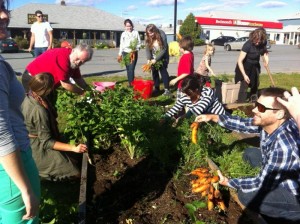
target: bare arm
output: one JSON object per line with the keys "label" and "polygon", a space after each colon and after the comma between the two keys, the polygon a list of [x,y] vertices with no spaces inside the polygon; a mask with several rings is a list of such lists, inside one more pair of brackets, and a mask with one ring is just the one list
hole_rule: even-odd
{"label": "bare arm", "polygon": [[36,216],[38,214],[39,204],[39,203],[36,197],[33,192],[32,188],[27,176],[24,171],[20,157],[20,153],[19,150],[14,151],[14,152],[2,157],[0,157],[0,162],[9,176],[20,190],[22,195],[22,198],[24,202],[26,209],[26,213],[23,217],[23,219],[29,219]]}
{"label": "bare arm", "polygon": [[51,30],[52,31],[48,31],[49,37],[49,43],[48,50],[51,49],[52,49],[53,39],[53,31]]}
{"label": "bare arm", "polygon": [[62,87],[67,90],[74,93],[81,95],[84,93],[84,89],[80,88],[77,86],[73,84],[68,81],[60,81]]}
{"label": "bare arm", "polygon": [[30,44],[28,50],[28,51],[32,51],[33,45],[34,47],[35,39],[35,34],[33,33],[31,33]]}
{"label": "bare arm", "polygon": [[207,122],[212,121],[216,123],[219,121],[219,115],[211,114],[205,114],[200,115],[195,118],[195,122]]}
{"label": "bare arm", "polygon": [[87,146],[84,144],[80,144],[76,146],[74,145],[64,143],[57,141],[56,141],[53,147],[54,150],[61,151],[69,151],[77,153],[82,153],[87,152]]}
{"label": "bare arm", "polygon": [[205,60],[205,65],[209,71],[211,75],[215,76],[214,72],[213,71],[208,62],[208,60]]}
{"label": "bare arm", "polygon": [[247,54],[246,52],[242,51],[241,51],[239,56],[238,59],[238,63],[237,61],[240,70],[244,78],[244,79],[247,83],[248,85],[250,82],[250,80],[248,76],[245,72],[243,64],[243,60],[244,60]]}
{"label": "bare arm", "polygon": [[183,79],[189,75],[190,74],[184,73],[186,74],[182,74],[174,79],[171,80],[170,83],[171,86],[175,85],[177,82]]}
{"label": "bare arm", "polygon": [[80,78],[74,78],[74,80],[78,86],[82,88],[82,89],[86,89],[88,86],[84,79],[82,77]]}

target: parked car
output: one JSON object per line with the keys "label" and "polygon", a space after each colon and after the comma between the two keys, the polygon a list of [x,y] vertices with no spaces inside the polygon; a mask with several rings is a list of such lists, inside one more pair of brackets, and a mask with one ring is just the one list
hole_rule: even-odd
{"label": "parked car", "polygon": [[238,38],[235,40],[231,42],[228,42],[224,43],[224,48],[226,51],[235,50],[241,50],[244,44],[249,38],[250,37],[241,37],[239,38]]}
{"label": "parked car", "polygon": [[211,40],[211,44],[216,45],[224,46],[225,41],[226,42],[230,42],[235,40],[235,38],[231,36],[221,36],[215,39]]}
{"label": "parked car", "polygon": [[[235,50],[241,50],[244,44],[248,39],[249,41],[249,37],[242,37],[235,40],[236,41],[228,42],[224,43],[224,48],[226,51]],[[267,49],[270,49],[271,47],[270,41],[268,39],[267,44]]]}
{"label": "parked car", "polygon": [[0,53],[5,52],[13,52],[17,53],[19,50],[17,43],[12,39],[6,39],[4,40],[0,40]]}

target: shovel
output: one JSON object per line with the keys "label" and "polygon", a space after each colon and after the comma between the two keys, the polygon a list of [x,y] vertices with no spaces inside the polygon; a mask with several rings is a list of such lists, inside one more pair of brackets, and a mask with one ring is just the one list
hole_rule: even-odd
{"label": "shovel", "polygon": [[271,81],[272,85],[271,87],[275,87],[275,86],[272,76],[270,72],[269,66],[268,65],[265,67]]}

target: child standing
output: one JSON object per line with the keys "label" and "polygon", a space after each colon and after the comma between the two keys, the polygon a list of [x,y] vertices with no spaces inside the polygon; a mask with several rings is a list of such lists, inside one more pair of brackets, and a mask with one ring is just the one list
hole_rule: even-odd
{"label": "child standing", "polygon": [[210,81],[209,73],[209,71],[212,76],[216,76],[215,75],[211,67],[211,57],[214,53],[215,49],[213,45],[211,44],[207,44],[205,49],[204,54],[196,71],[196,72],[200,77],[200,79],[206,83],[206,86],[210,87],[211,79]]}
{"label": "child standing", "polygon": [[177,96],[177,101],[181,96],[182,98],[182,91],[181,91],[183,79],[189,75],[194,73],[194,55],[192,51],[194,46],[194,42],[190,36],[186,36],[179,40],[180,52],[182,55],[180,59],[178,64],[177,77],[174,79],[170,81],[170,85],[172,86],[178,83]]}

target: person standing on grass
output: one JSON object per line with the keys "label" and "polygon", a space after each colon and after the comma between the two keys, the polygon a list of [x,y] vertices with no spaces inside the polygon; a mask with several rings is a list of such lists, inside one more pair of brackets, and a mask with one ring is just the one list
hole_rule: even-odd
{"label": "person standing on grass", "polygon": [[80,178],[80,171],[75,165],[69,157],[72,154],[67,154],[67,152],[82,153],[87,152],[87,146],[84,144],[73,145],[64,143],[59,141],[60,137],[56,121],[57,115],[55,110],[47,98],[52,90],[54,84],[54,80],[52,75],[48,73],[40,73],[32,78],[29,83],[29,90],[22,104],[22,111],[25,121],[26,127],[28,131],[32,150],[33,157],[36,163],[40,176],[44,179],[56,181],[73,178]]}
{"label": "person standing on grass", "polygon": [[298,143],[300,139],[299,132],[295,120],[290,118],[290,115],[287,109],[276,100],[279,98],[284,98],[285,89],[270,87],[259,91],[259,97],[253,110],[254,118],[241,118],[237,116],[217,115],[201,115],[195,118],[195,122],[207,122],[212,121],[217,123],[223,127],[238,132],[260,134],[260,149],[256,148],[249,148],[245,150],[243,157],[252,167],[260,167],[260,173],[254,177],[240,178],[230,178],[224,177],[219,171],[220,180],[220,184],[236,189],[238,193],[238,197],[241,203],[247,208],[260,214],[267,219],[273,219],[282,223],[300,223],[300,153]]}
{"label": "person standing on grass", "polygon": [[239,96],[240,99],[247,98],[243,95],[246,95],[247,88],[250,87],[250,92],[249,99],[253,98],[256,99],[256,95],[258,90],[259,82],[259,75],[261,71],[260,60],[260,55],[263,59],[264,67],[267,67],[269,63],[269,58],[267,48],[266,49],[267,43],[267,34],[264,28],[258,28],[251,32],[249,36],[249,40],[244,44],[240,53],[235,70],[235,83],[241,82],[241,86]]}
{"label": "person standing on grass", "polygon": [[141,43],[140,38],[138,31],[134,30],[134,26],[131,20],[127,18],[124,22],[125,30],[121,35],[120,40],[120,48],[118,56],[118,60],[119,64],[122,60],[125,60],[127,75],[129,86],[131,86],[135,76],[135,69],[138,58],[138,51],[140,48]]}
{"label": "person standing on grass", "polygon": [[179,99],[183,94],[181,90],[182,86],[182,82],[185,77],[194,73],[194,55],[192,51],[194,46],[194,42],[190,36],[184,36],[179,42],[181,57],[178,64],[177,77],[174,79],[170,81],[170,85],[173,86],[177,83],[178,83],[177,93],[177,97],[175,98]]}
{"label": "person standing on grass", "polygon": [[168,44],[166,35],[163,31],[158,29],[154,24],[149,24],[146,28],[146,51],[147,63],[152,65],[151,68],[152,72],[152,76],[154,83],[154,89],[153,94],[159,93],[160,89],[160,84],[159,71],[163,81],[164,87],[164,91],[163,95],[170,96],[171,94],[169,90],[169,74],[167,69],[169,62],[169,55]]}
{"label": "person standing on grass", "polygon": [[32,50],[34,46],[34,56],[37,57],[46,51],[52,49],[53,37],[53,30],[49,22],[45,21],[44,20],[42,11],[38,10],[35,13],[36,19],[37,21],[32,24],[31,29],[31,33],[30,44],[28,50],[30,53]]}
{"label": "person standing on grass", "polygon": [[210,72],[210,75],[215,76],[215,75],[211,67],[211,56],[214,54],[215,50],[214,46],[211,44],[207,44],[205,47],[205,49],[204,54],[196,71],[196,72],[199,76],[199,78],[203,81],[200,81],[206,83],[207,86],[210,87],[211,80],[209,76],[209,74]]}
{"label": "person standing on grass", "polygon": [[[39,219],[40,183],[37,168],[31,154],[30,142],[26,128],[24,123],[24,119],[20,110],[21,104],[25,96],[24,90],[21,84],[17,79],[15,73],[9,64],[0,55],[0,144],[0,224],[11,224],[20,223],[33,224],[38,223]],[[0,0],[0,39],[5,39],[7,35],[7,27],[9,23],[9,13],[8,8],[9,1]]]}

